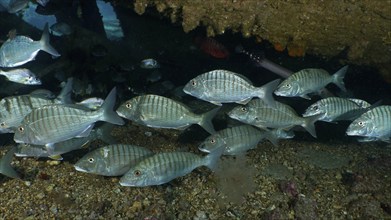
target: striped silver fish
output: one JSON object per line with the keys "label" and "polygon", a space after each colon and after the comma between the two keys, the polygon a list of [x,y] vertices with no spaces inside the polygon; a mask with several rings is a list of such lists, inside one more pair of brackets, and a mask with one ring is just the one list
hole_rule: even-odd
{"label": "striped silver fish", "polygon": [[350,124],[346,132],[347,135],[352,136],[360,136],[365,137],[359,141],[373,141],[380,140],[389,143],[391,138],[391,106],[389,105],[382,106],[376,107],[364,113]]}
{"label": "striped silver fish", "polygon": [[100,175],[107,176],[120,176],[126,173],[130,168],[135,166],[139,162],[148,157],[153,155],[153,152],[143,147],[132,145],[117,144],[115,145],[110,145],[101,147],[90,152],[83,156],[74,166],[77,171]]}
{"label": "striped silver fish", "polygon": [[204,157],[188,152],[168,152],[156,154],[143,160],[129,170],[120,180],[120,185],[125,186],[130,186],[141,187],[155,185],[160,185],[168,182],[178,177],[186,175],[196,168],[202,166],[206,166],[213,169],[221,154],[223,149],[221,148]]}
{"label": "striped silver fish", "polygon": [[272,108],[260,99],[253,99],[245,106],[238,106],[236,107],[228,113],[229,117],[251,125],[262,128],[278,128],[289,129],[296,125],[302,126],[304,128],[314,137],[316,137],[316,133],[315,129],[314,124],[318,119],[321,115],[317,115],[305,118],[298,116],[296,112],[289,106],[279,102],[276,102],[276,107]]}
{"label": "striped silver fish", "polygon": [[40,50],[42,50],[57,57],[61,55],[50,45],[49,40],[49,32],[48,25],[46,22],[43,32],[42,36],[40,41],[35,41],[30,38],[26,36],[17,36],[4,42],[0,48],[0,67],[14,67],[22,65],[30,61],[34,60]]}
{"label": "striped silver fish", "polygon": [[34,145],[22,143],[17,146],[17,151],[15,152],[15,156],[20,157],[47,157],[58,160],[61,160],[62,158],[60,155],[71,151],[81,149],[87,144],[95,140],[99,139],[108,144],[114,144],[117,142],[113,136],[109,135],[113,128],[113,125],[107,123],[103,125],[93,129],[89,135],[90,136],[78,138],[74,138],[53,144],[53,146],[48,147],[44,145]]}
{"label": "striped silver fish", "polygon": [[27,69],[23,68],[19,69],[15,69],[7,71],[4,71],[0,70],[0,75],[2,75],[6,77],[9,81],[18,83],[26,85],[41,85],[42,83],[41,81],[34,73]]}
{"label": "striped silver fish", "polygon": [[249,79],[237,73],[226,70],[214,70],[200,75],[189,81],[185,86],[183,90],[186,93],[202,100],[210,102],[217,105],[222,105],[222,103],[233,103],[246,104],[254,97],[258,97],[264,100],[268,104],[274,107],[274,101],[272,93],[276,88],[280,80],[275,80],[261,87],[254,87]]}
{"label": "striped silver fish", "polygon": [[221,130],[210,136],[205,139],[199,146],[199,150],[208,153],[212,152],[221,147],[225,147],[223,155],[238,155],[244,153],[250,149],[254,149],[261,140],[265,138],[271,141],[276,146],[279,138],[291,138],[294,136],[293,132],[289,132],[279,129],[268,130],[266,131],[257,129],[250,125],[241,125]]}
{"label": "striped silver fish", "polygon": [[138,96],[131,99],[122,104],[117,110],[118,115],[125,118],[133,121],[139,124],[151,127],[160,128],[184,129],[193,124],[198,124],[211,134],[215,133],[212,122],[210,122],[220,108],[217,108],[200,115],[193,113],[188,107],[181,103],[165,97],[156,95],[141,95],[143,96]]}
{"label": "striped silver fish", "polygon": [[331,97],[322,99],[313,104],[306,109],[303,115],[305,117],[321,114],[319,121],[323,121],[330,122],[341,120],[353,120],[366,111],[369,110],[370,104],[363,100],[342,98],[338,97]]}
{"label": "striped silver fish", "polygon": [[210,136],[205,139],[199,146],[199,150],[209,153],[219,148],[224,147],[223,155],[235,155],[246,152],[248,150],[255,148],[260,141],[264,138],[261,131],[255,128],[250,125],[243,125],[221,130]]}
{"label": "striped silver fish", "polygon": [[293,138],[294,134],[290,132],[280,129],[266,130],[268,131],[257,129],[250,125],[241,125],[230,128],[223,129],[208,137],[198,146],[198,149],[203,152],[209,153],[221,147],[224,147],[223,155],[238,155],[244,153],[249,150],[253,149],[257,146],[259,142],[265,138],[269,140],[276,146],[279,138],[285,138],[283,139]]}
{"label": "striped silver fish", "polygon": [[292,97],[301,97],[306,99],[310,99],[306,94],[313,93],[318,93],[323,88],[330,83],[333,83],[338,86],[341,90],[346,91],[343,80],[347,70],[348,66],[345,66],[338,70],[335,74],[331,75],[326,71],[322,69],[304,69],[297,72],[293,74],[286,79],[279,85],[274,93],[279,96]]}
{"label": "striped silver fish", "polygon": [[55,143],[67,140],[76,137],[84,137],[88,136],[95,122],[100,121],[105,121],[114,124],[123,125],[124,121],[112,110],[115,104],[116,92],[115,88],[110,92],[101,108],[95,111],[76,105],[49,105],[34,109],[23,119],[21,126],[19,126],[15,132],[14,139],[15,143],[27,143],[41,145],[51,146]]}
{"label": "striped silver fish", "polygon": [[7,97],[0,100],[0,133],[14,133],[14,131],[21,123],[24,117],[28,114],[34,109],[47,105],[56,104],[64,104],[72,102],[70,99],[72,87],[72,79],[69,79],[66,85],[56,99],[50,99],[46,96],[48,95],[47,91],[41,92],[36,91],[26,95],[14,96]]}

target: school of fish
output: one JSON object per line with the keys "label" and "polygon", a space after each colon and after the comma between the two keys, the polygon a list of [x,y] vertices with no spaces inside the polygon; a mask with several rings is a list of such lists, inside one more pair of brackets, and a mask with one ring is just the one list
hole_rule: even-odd
{"label": "school of fish", "polygon": [[[343,120],[352,121],[345,133],[350,136],[360,136],[359,141],[378,141],[391,142],[391,105],[370,104],[364,100],[336,97],[323,98],[309,106],[301,117],[291,106],[274,100],[273,94],[282,97],[301,97],[310,100],[310,95],[318,93],[330,83],[337,85],[342,91],[346,91],[343,79],[349,66],[344,66],[334,74],[330,75],[326,70],[313,68],[301,70],[288,76],[282,82],[278,79],[257,87],[247,78],[239,73],[222,69],[212,70],[190,79],[183,89],[183,93],[218,106],[200,114],[194,113],[192,109],[179,101],[163,96],[152,94],[142,94],[125,101],[115,110],[117,91],[115,87],[110,91],[104,100],[98,97],[92,97],[80,102],[72,102],[71,95],[73,88],[73,78],[68,79],[60,94],[56,97],[48,90],[38,90],[28,94],[5,97],[0,100],[0,133],[13,133],[16,146],[11,148],[0,160],[0,173],[12,178],[20,178],[10,165],[14,155],[20,157],[47,157],[58,160],[62,159],[62,154],[83,148],[93,140],[100,139],[109,144],[92,150],[81,158],[74,166],[77,171],[106,176],[121,176],[119,184],[123,186],[141,187],[164,184],[178,177],[183,176],[200,166],[205,166],[213,170],[221,155],[239,155],[257,147],[259,142],[265,139],[278,146],[278,139],[289,139],[294,137],[293,127],[300,126],[316,139],[315,121],[333,122]],[[110,135],[113,125],[125,125],[126,119],[146,127],[183,130],[196,123],[211,135],[198,145],[200,151],[208,154],[204,156],[189,152],[153,152],[146,147],[129,144],[118,144]],[[6,41],[0,48],[0,67],[17,67],[33,60],[41,49],[54,56],[61,56],[49,43],[48,25],[46,24],[40,41],[35,41],[26,36],[17,36]],[[212,120],[225,103],[236,103],[234,108],[227,115],[243,124],[226,128],[216,132]],[[41,84],[40,80],[27,68],[8,71],[0,71],[8,80],[28,85]],[[157,60],[147,59],[141,63],[143,68],[159,68]],[[105,123],[97,127],[98,122]]]}

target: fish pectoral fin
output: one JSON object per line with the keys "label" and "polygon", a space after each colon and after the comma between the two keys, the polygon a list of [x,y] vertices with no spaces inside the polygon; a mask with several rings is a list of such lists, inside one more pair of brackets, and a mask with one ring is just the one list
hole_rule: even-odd
{"label": "fish pectoral fin", "polygon": [[236,103],[244,105],[248,103],[252,98],[250,97],[248,98],[247,98],[243,100],[236,102]]}
{"label": "fish pectoral fin", "polygon": [[222,106],[222,103],[221,102],[211,101],[210,102],[210,103],[220,106]]}
{"label": "fish pectoral fin", "polygon": [[177,127],[176,129],[180,130],[184,130],[188,128],[190,125],[183,125],[185,126]]}
{"label": "fish pectoral fin", "polygon": [[302,95],[299,97],[305,98],[303,99],[311,100],[311,98],[307,95]]}
{"label": "fish pectoral fin", "polygon": [[92,125],[89,125],[86,129],[76,136],[77,138],[82,137],[88,137],[90,133],[94,126],[94,124],[90,124]]}

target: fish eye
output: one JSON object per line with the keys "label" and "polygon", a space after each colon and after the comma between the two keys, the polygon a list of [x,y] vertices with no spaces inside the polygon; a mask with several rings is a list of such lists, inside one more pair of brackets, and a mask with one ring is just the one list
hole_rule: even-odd
{"label": "fish eye", "polygon": [[318,110],[319,108],[317,105],[315,107],[314,105],[312,109],[314,110]]}
{"label": "fish eye", "polygon": [[248,111],[247,110],[247,108],[245,107],[241,107],[241,111],[244,112]]}
{"label": "fish eye", "polygon": [[24,131],[24,127],[20,126],[19,128],[18,126],[18,131],[21,133],[25,132]]}
{"label": "fish eye", "polygon": [[136,176],[140,176],[141,175],[141,171],[140,170],[136,170],[135,172],[134,170],[134,175]]}
{"label": "fish eye", "polygon": [[88,162],[91,163],[95,162],[94,161],[94,158],[90,157],[92,158],[88,158]]}
{"label": "fish eye", "polygon": [[211,139],[210,142],[211,144],[215,144],[216,142],[216,140],[215,139]]}
{"label": "fish eye", "polygon": [[1,122],[0,125],[0,127],[5,127],[6,125],[6,123],[5,122]]}
{"label": "fish eye", "polygon": [[285,86],[288,88],[292,87],[291,86],[291,84],[286,84]]}
{"label": "fish eye", "polygon": [[192,86],[196,86],[197,84],[196,80],[192,80],[191,83]]}
{"label": "fish eye", "polygon": [[364,127],[365,123],[363,121],[359,121],[358,124],[359,126]]}
{"label": "fish eye", "polygon": [[133,106],[129,103],[128,103],[124,106],[129,109]]}

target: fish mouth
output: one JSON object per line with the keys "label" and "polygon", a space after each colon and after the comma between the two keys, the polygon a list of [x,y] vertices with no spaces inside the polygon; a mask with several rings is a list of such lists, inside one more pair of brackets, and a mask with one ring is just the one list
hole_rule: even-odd
{"label": "fish mouth", "polygon": [[78,171],[83,172],[87,172],[87,170],[75,165],[74,166],[75,170]]}
{"label": "fish mouth", "polygon": [[133,187],[137,186],[137,185],[130,183],[122,181],[119,181],[119,184],[122,186],[128,186]]}
{"label": "fish mouth", "polygon": [[125,114],[121,113],[123,112],[116,111],[116,112],[118,115],[119,116],[125,118],[126,118]]}
{"label": "fish mouth", "polygon": [[198,148],[201,152],[208,153],[210,153],[210,150],[204,148],[205,146],[204,145],[200,145]]}

